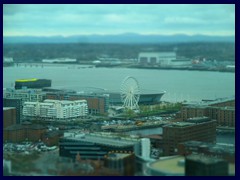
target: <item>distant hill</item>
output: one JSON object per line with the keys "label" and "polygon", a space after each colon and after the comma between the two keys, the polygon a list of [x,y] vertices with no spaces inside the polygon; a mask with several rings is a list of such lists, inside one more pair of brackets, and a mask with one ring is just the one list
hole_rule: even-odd
{"label": "distant hill", "polygon": [[181,34],[177,35],[143,35],[132,33],[124,33],[126,34],[112,35],[78,35],[66,37],[60,36],[52,36],[48,37],[44,36],[36,37],[38,36],[8,36],[3,37],[3,42],[4,44],[13,43],[138,43],[174,43],[185,43],[196,42],[235,42],[235,36],[215,36],[197,35],[193,35],[193,36]]}

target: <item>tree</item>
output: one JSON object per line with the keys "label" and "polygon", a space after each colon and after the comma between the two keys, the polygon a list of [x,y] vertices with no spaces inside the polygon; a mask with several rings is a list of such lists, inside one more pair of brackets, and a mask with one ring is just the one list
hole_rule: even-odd
{"label": "tree", "polygon": [[130,109],[126,109],[125,111],[125,115],[127,119],[131,119],[135,117],[136,117],[136,112],[135,114],[134,110]]}

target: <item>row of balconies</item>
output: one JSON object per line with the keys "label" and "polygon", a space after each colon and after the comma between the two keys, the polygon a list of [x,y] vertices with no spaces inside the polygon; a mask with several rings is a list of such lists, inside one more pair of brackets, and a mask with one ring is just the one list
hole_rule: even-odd
{"label": "row of balconies", "polygon": [[86,108],[78,110],[79,111],[74,110],[76,111],[57,111],[57,109],[49,109],[51,110],[45,109],[40,109],[38,112],[36,108],[24,108],[23,111],[23,115],[26,116],[33,116],[48,117],[65,118],[67,118],[83,116],[87,115],[88,111]]}

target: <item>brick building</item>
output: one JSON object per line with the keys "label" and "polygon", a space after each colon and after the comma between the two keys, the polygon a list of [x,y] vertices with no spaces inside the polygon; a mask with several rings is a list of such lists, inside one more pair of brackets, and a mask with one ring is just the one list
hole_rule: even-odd
{"label": "brick building", "polygon": [[34,142],[41,140],[42,140],[43,136],[46,132],[46,128],[44,126],[40,125],[33,124],[26,122],[27,123],[13,125],[4,129],[3,132],[3,138],[4,142],[12,142],[16,143],[21,142],[26,140]]}
{"label": "brick building", "polygon": [[181,119],[184,120],[188,119],[189,118],[200,117],[205,116],[211,118],[209,119],[214,119],[217,121],[217,125],[224,126],[235,127],[235,107],[225,106],[226,107],[219,106],[221,107],[215,106],[186,106],[182,108],[181,114],[182,113]]}
{"label": "brick building", "polygon": [[236,127],[235,126],[235,99],[233,99],[229,98],[231,99],[226,99],[214,101],[206,102],[198,104],[186,104],[186,105],[182,107],[181,114],[181,119],[184,120],[189,119],[187,118],[200,117],[205,116],[211,118],[209,119],[214,119],[217,121],[217,125],[220,126]]}
{"label": "brick building", "polygon": [[6,128],[12,125],[16,124],[16,108],[12,107],[3,107],[3,128]]}
{"label": "brick building", "polygon": [[22,100],[18,98],[3,98],[3,107],[15,107],[16,109],[16,123],[19,124],[21,123],[22,115]]}
{"label": "brick building", "polygon": [[175,122],[175,123],[164,126],[163,127],[163,154],[168,156],[169,155],[174,155],[178,154],[178,144],[183,142],[193,140],[207,142],[215,142],[216,140],[216,121],[214,120],[210,120],[209,118],[205,117],[199,117],[197,118],[193,118],[183,122]]}
{"label": "brick building", "polygon": [[219,109],[218,112],[218,116],[217,121],[219,125],[224,126],[235,127],[235,107],[223,107]]}
{"label": "brick building", "polygon": [[183,120],[184,120],[195,117],[201,117],[206,115],[207,113],[207,106],[193,105],[189,106],[183,106],[181,111],[182,117],[181,115],[182,119]]}
{"label": "brick building", "polygon": [[63,132],[61,131],[52,131],[45,133],[43,136],[42,141],[48,146],[57,146],[59,142],[60,137],[63,136]]}

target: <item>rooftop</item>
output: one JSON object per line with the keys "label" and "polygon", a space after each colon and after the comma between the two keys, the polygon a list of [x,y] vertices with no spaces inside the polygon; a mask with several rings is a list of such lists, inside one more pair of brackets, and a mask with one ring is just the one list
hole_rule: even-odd
{"label": "rooftop", "polygon": [[91,133],[93,134],[76,134],[72,136],[71,135],[66,137],[64,137],[64,139],[68,139],[76,141],[81,141],[93,143],[105,145],[109,146],[122,147],[133,146],[137,141],[138,143],[138,139],[130,138],[124,138],[119,136],[115,136],[107,135],[109,136],[102,134],[95,134]]}
{"label": "rooftop", "polygon": [[40,89],[28,89],[30,88],[24,89],[19,89],[7,88],[4,93],[8,93],[11,92],[9,93],[22,94],[20,93],[27,94],[25,93],[34,94],[32,93],[37,94],[46,94]]}
{"label": "rooftop", "polygon": [[[161,159],[157,161],[153,162],[148,165],[152,169],[164,175],[179,176],[184,176],[185,174],[185,157],[183,156],[172,156],[168,157],[164,158],[166,159]],[[229,175],[235,175],[235,164],[233,163],[228,163],[228,169]],[[207,160],[203,159],[203,161],[209,161],[207,162],[216,161],[211,159],[213,158],[207,158],[211,160]],[[197,156],[199,156],[198,154]]]}
{"label": "rooftop", "polygon": [[99,137],[96,136],[86,135],[85,136],[84,138],[79,137],[69,138],[70,139],[83,141],[88,142],[99,144],[102,144],[110,146],[122,147],[129,146],[133,146],[135,143],[136,142],[128,141],[116,138]]}
{"label": "rooftop", "polygon": [[210,152],[212,152],[216,154],[217,154],[221,153],[219,154],[225,153],[234,155],[235,153],[235,145],[231,144],[218,143],[216,144],[204,142],[198,141],[189,141],[181,143],[182,144],[186,147],[191,148],[191,147],[198,148],[202,148],[206,149]]}
{"label": "rooftop", "polygon": [[203,107],[210,106],[220,103],[231,101],[235,101],[235,97],[228,97],[226,98],[220,98],[213,100],[207,100],[209,101],[205,100],[200,102],[189,102],[182,104],[190,107]]}
{"label": "rooftop", "polygon": [[3,107],[3,111],[9,110],[12,109],[17,109],[14,107]]}
{"label": "rooftop", "polygon": [[164,174],[173,175],[178,175],[183,176],[185,173],[185,169],[184,164],[178,162],[184,162],[184,156],[173,156],[165,159],[159,160],[149,164],[149,165],[152,169]]}
{"label": "rooftop", "polygon": [[46,129],[44,126],[35,124],[17,124],[10,126],[4,129],[4,130],[11,131],[25,129],[33,129],[37,130],[42,129]]}
{"label": "rooftop", "polygon": [[211,120],[207,117],[196,117],[194,118],[190,118],[187,120],[186,121],[174,122],[170,124],[168,124],[162,127],[179,127],[179,128],[191,126],[201,123],[216,121],[217,120]]}
{"label": "rooftop", "polygon": [[176,123],[169,124],[165,126],[163,127],[167,127],[166,126],[169,127],[185,127],[189,126],[194,125],[194,123],[186,122],[174,122]]}
{"label": "rooftop", "polygon": [[186,122],[197,123],[201,123],[205,122],[210,121],[210,118],[208,117],[202,116],[204,117],[195,117],[187,119]]}
{"label": "rooftop", "polygon": [[219,162],[223,162],[225,160],[218,158],[212,157],[211,155],[211,157],[204,155],[192,154],[186,157],[188,158],[185,159],[190,160],[196,161],[206,164],[214,164]]}

